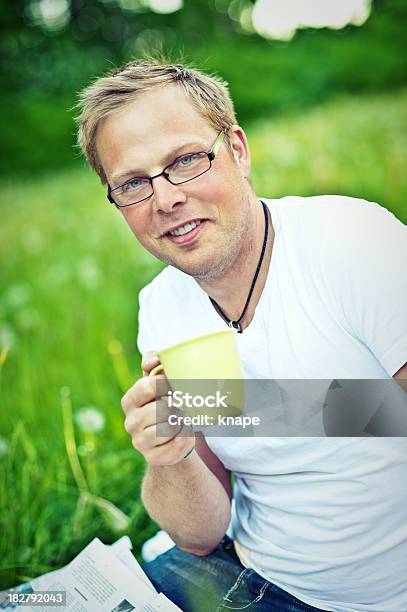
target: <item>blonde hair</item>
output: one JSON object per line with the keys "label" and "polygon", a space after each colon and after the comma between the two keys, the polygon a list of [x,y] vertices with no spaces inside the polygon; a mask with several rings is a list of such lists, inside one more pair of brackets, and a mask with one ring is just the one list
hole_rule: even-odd
{"label": "blonde hair", "polygon": [[103,184],[107,184],[107,179],[98,157],[96,145],[96,138],[98,126],[101,120],[134,100],[139,93],[145,92],[157,87],[175,83],[182,87],[196,109],[217,131],[225,130],[228,144],[227,132],[236,122],[234,107],[228,89],[228,84],[218,76],[205,74],[183,64],[173,64],[160,58],[149,58],[130,62],[110,72],[105,76],[97,78],[94,82],[79,93],[79,101],[76,107],[80,112],[76,119],[78,126],[78,144],[87,161],[99,176]]}

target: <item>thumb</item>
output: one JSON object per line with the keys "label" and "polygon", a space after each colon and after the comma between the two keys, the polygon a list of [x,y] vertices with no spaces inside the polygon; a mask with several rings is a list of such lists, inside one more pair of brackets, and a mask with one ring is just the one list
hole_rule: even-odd
{"label": "thumb", "polygon": [[156,351],[148,351],[143,355],[141,365],[143,372],[143,376],[148,376],[152,369],[157,366],[160,362],[159,358]]}

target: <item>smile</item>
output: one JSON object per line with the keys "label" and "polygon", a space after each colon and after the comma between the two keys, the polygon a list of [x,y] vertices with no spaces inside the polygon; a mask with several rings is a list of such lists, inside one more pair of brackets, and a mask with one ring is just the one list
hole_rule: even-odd
{"label": "smile", "polygon": [[165,236],[172,242],[176,244],[184,244],[192,242],[201,232],[207,223],[207,220],[195,220],[177,228],[165,234]]}
{"label": "smile", "polygon": [[201,221],[197,220],[198,221],[193,221],[175,229],[170,231],[169,233],[174,236],[177,236],[185,234],[193,229],[199,225]]}

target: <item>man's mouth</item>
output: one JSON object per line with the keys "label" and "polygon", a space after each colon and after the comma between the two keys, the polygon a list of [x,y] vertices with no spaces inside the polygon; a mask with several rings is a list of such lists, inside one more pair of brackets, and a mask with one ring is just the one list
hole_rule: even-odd
{"label": "man's mouth", "polygon": [[168,239],[177,244],[183,244],[191,242],[192,240],[200,234],[207,222],[207,219],[196,219],[174,229],[169,231],[165,235]]}

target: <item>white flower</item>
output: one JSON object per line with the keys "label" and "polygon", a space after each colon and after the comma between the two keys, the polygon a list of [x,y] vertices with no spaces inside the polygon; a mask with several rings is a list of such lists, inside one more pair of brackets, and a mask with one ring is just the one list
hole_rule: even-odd
{"label": "white flower", "polygon": [[105,417],[103,413],[98,409],[92,406],[87,406],[89,407],[84,407],[77,411],[75,415],[75,419],[76,423],[81,430],[85,432],[90,432],[97,433],[103,430],[105,425]]}
{"label": "white flower", "polygon": [[5,438],[2,436],[0,436],[0,458],[8,454],[10,447],[9,443],[6,438]]}

